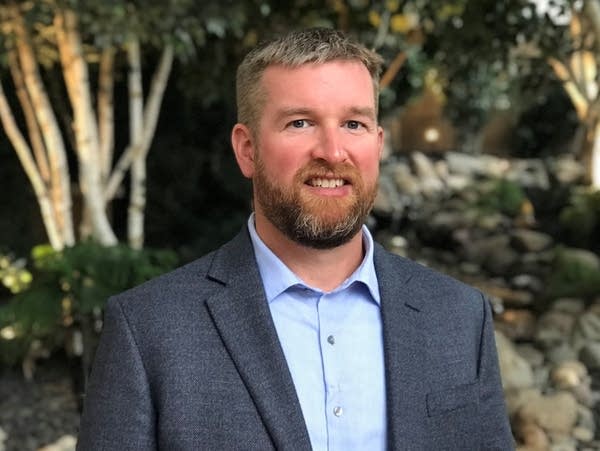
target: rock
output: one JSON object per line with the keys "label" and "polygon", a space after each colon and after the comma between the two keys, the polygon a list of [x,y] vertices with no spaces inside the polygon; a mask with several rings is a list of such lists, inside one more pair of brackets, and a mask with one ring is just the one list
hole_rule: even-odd
{"label": "rock", "polygon": [[516,435],[518,436],[525,447],[523,448],[518,448],[518,450],[539,451],[547,450],[550,444],[548,437],[543,428],[534,423],[524,423],[519,425]]}
{"label": "rock", "polygon": [[527,229],[516,229],[511,232],[511,243],[516,249],[522,252],[539,252],[548,249],[553,243],[553,239],[547,234]]}
{"label": "rock", "polygon": [[536,320],[534,315],[531,311],[523,309],[507,309],[495,318],[495,329],[500,331],[508,338],[512,340],[518,340],[522,341],[527,340],[531,340],[534,336],[536,328]]}
{"label": "rock", "polygon": [[55,442],[49,445],[39,448],[38,451],[75,451],[76,441],[77,441],[75,437],[71,435],[65,435]]}
{"label": "rock", "polygon": [[547,170],[543,162],[537,159],[525,159],[521,160],[513,159],[511,162],[511,169],[507,175],[507,179],[513,181],[524,187],[531,188],[537,188],[545,190],[550,189],[550,182]]}
{"label": "rock", "polygon": [[403,194],[409,196],[418,196],[420,193],[420,186],[418,178],[413,175],[409,167],[406,163],[397,163],[390,171],[393,180],[398,190]]}
{"label": "rock", "polygon": [[466,175],[456,174],[449,174],[445,180],[447,186],[450,191],[462,191],[466,189],[472,183],[472,179]]}
{"label": "rock", "polygon": [[543,365],[544,361],[544,356],[542,352],[530,344],[517,344],[515,347],[518,354],[522,357],[533,367],[539,367]]}
{"label": "rock", "polygon": [[589,430],[589,429],[578,426],[576,426],[573,430],[572,434],[575,439],[582,442],[589,442],[593,440],[594,436],[594,435],[593,431]]}
{"label": "rock", "polygon": [[432,163],[430,159],[420,152],[414,152],[411,156],[411,158],[415,171],[417,177],[420,182],[421,188],[421,192],[427,197],[433,197],[438,193],[443,191],[445,187],[444,184],[437,174],[435,166]]}
{"label": "rock", "polygon": [[522,406],[517,413],[518,419],[524,423],[533,423],[538,425],[549,433],[570,434],[577,421],[577,402],[572,394],[565,392],[562,392],[551,395],[545,396],[530,400],[530,402]]}
{"label": "rock", "polygon": [[558,365],[564,362],[569,361],[577,360],[577,354],[575,350],[567,342],[563,342],[551,348],[546,351],[546,359],[554,365]]}
{"label": "rock", "polygon": [[578,408],[578,412],[577,427],[591,431],[593,437],[595,434],[596,429],[596,425],[594,419],[594,415],[591,409],[585,406],[580,405]]}
{"label": "rock", "polygon": [[508,236],[501,234],[474,240],[464,244],[463,252],[464,252],[467,260],[480,264],[494,275],[505,275],[512,270],[515,263],[519,260],[519,256],[515,251],[510,248]]}
{"label": "rock", "polygon": [[507,409],[509,416],[511,417],[515,415],[521,407],[529,403],[531,400],[540,398],[541,394],[540,390],[536,388],[528,388],[524,389],[520,389],[512,390],[505,391],[505,397]]}
{"label": "rock", "polygon": [[486,176],[494,178],[501,178],[507,172],[510,167],[509,161],[505,159],[499,158],[489,155],[472,155],[456,152],[449,152],[445,155],[450,173],[463,174],[471,177],[478,176]]}
{"label": "rock", "polygon": [[560,250],[562,260],[569,263],[569,265],[575,265],[593,269],[600,269],[600,257],[596,254],[594,252],[583,249],[575,248],[567,248],[565,247]]}
{"label": "rock", "polygon": [[449,168],[447,162],[443,160],[437,160],[433,165],[436,175],[443,181],[445,181],[449,176]]}
{"label": "rock", "polygon": [[566,155],[548,160],[548,165],[552,173],[561,184],[568,185],[575,184],[581,180],[585,173],[585,170],[582,164],[574,159],[571,155]]}
{"label": "rock", "polygon": [[459,263],[459,271],[464,274],[469,275],[476,275],[481,273],[481,268],[478,264],[470,262],[464,262],[464,261]]}
{"label": "rock", "polygon": [[594,341],[585,344],[581,349],[579,355],[580,360],[589,368],[593,370],[597,370],[600,369],[600,342]]}
{"label": "rock", "polygon": [[377,194],[373,208],[373,211],[381,215],[390,216],[397,212],[401,212],[404,208],[406,203],[398,193],[393,184],[390,180],[381,176]]}
{"label": "rock", "polygon": [[551,306],[551,310],[565,313],[573,315],[580,315],[585,309],[585,304],[582,299],[572,298],[560,298],[555,300],[554,300]]}
{"label": "rock", "polygon": [[537,342],[547,349],[558,345],[565,341],[570,337],[575,325],[575,317],[566,313],[551,310],[545,313],[539,318],[535,338]]}
{"label": "rock", "polygon": [[486,231],[492,232],[496,232],[500,229],[507,228],[510,222],[509,218],[501,213],[497,212],[486,214],[479,217],[476,223],[476,226]]}
{"label": "rock", "polygon": [[574,337],[589,341],[600,341],[600,314],[593,311],[588,311],[579,317],[576,324],[574,332]]}
{"label": "rock", "polygon": [[8,436],[4,430],[0,427],[0,451],[5,451],[5,443],[8,438]]}
{"label": "rock", "polygon": [[551,447],[550,445],[549,451],[578,451],[577,446],[577,442],[572,437],[566,436],[562,434],[556,435],[558,434],[549,434],[551,442]]}
{"label": "rock", "polygon": [[509,281],[514,288],[526,290],[534,292],[541,292],[543,289],[543,283],[540,278],[533,275],[527,274],[520,274],[514,277]]}
{"label": "rock", "polygon": [[519,260],[519,254],[510,248],[496,248],[494,251],[483,264],[482,266],[490,272],[491,275],[500,276],[510,275],[512,271],[516,270],[515,266]]}
{"label": "rock", "polygon": [[506,390],[528,388],[533,386],[533,374],[532,369],[528,362],[516,352],[512,343],[500,332],[496,332],[496,343],[498,350],[499,361],[503,387]]}
{"label": "rock", "polygon": [[573,361],[566,361],[559,364],[551,370],[551,380],[555,388],[560,389],[571,389],[581,385],[582,384],[589,384],[588,373],[586,367],[579,361],[571,360]]}

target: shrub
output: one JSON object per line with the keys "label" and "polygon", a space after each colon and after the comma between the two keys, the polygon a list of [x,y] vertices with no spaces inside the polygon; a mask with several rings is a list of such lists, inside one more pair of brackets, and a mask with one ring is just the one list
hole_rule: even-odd
{"label": "shrub", "polygon": [[7,364],[14,364],[22,360],[33,342],[41,342],[51,351],[63,346],[72,354],[80,356],[84,359],[84,367],[88,366],[101,325],[102,313],[106,300],[109,296],[141,283],[174,267],[177,261],[173,252],[161,250],[135,250],[123,245],[104,247],[92,242],[84,242],[58,252],[46,245],[32,249],[33,279],[29,288],[15,294],[8,304],[0,307],[0,360]]}
{"label": "shrub", "polygon": [[552,270],[547,280],[545,295],[545,299],[554,299],[562,297],[576,297],[587,298],[595,296],[600,292],[600,266],[598,257],[592,252],[586,250],[569,248],[560,246],[555,249],[555,253]]}
{"label": "shrub", "polygon": [[591,247],[598,246],[593,237],[600,231],[600,191],[594,191],[587,188],[579,187],[572,190],[569,200],[568,205],[561,210],[559,217],[559,222],[562,230],[566,236],[565,238],[571,243],[583,247]]}
{"label": "shrub", "polygon": [[477,206],[485,211],[499,212],[507,215],[513,217],[517,216],[520,212],[522,206],[527,199],[526,195],[520,185],[513,181],[502,179],[492,180],[489,184],[482,185],[481,191]]}

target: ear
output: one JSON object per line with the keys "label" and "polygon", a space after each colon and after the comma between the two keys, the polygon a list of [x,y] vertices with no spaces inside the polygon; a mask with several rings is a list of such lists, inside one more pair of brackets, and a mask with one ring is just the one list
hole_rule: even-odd
{"label": "ear", "polygon": [[238,123],[232,128],[231,141],[236,159],[242,173],[247,178],[252,178],[255,168],[254,160],[255,152],[254,143],[251,132],[247,126],[243,124]]}
{"label": "ear", "polygon": [[380,126],[379,125],[377,131],[378,139],[378,159],[381,160],[383,155],[384,143],[385,142],[384,129]]}

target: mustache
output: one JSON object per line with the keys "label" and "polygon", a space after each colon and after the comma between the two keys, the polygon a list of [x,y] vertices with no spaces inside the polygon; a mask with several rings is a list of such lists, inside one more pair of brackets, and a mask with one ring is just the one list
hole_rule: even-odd
{"label": "mustache", "polygon": [[311,178],[340,178],[351,183],[353,183],[360,178],[360,173],[355,167],[348,163],[331,163],[321,160],[313,160],[308,163],[297,172],[297,179],[303,182]]}

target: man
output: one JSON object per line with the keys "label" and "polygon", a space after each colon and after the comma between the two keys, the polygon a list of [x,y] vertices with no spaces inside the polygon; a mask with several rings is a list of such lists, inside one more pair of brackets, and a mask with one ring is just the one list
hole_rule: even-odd
{"label": "man", "polygon": [[477,290],[382,250],[362,224],[373,205],[384,134],[376,119],[380,57],[334,30],[313,29],[294,33],[262,45],[248,54],[238,70],[237,86],[239,123],[232,130],[232,145],[242,174],[252,180],[254,213],[238,236],[220,249],[184,267],[109,300],[105,324],[85,402],[79,445],[80,450],[224,450],[228,449],[261,450],[506,450],[514,448],[503,401],[489,305]]}

